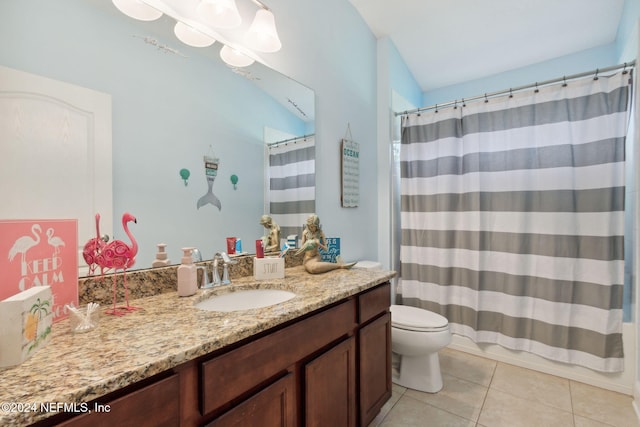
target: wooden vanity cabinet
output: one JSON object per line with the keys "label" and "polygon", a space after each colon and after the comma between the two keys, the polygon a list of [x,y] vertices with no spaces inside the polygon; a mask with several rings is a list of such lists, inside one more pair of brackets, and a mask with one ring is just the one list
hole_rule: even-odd
{"label": "wooden vanity cabinet", "polygon": [[[391,395],[390,284],[385,283],[252,338],[182,364],[170,370],[99,399],[110,404],[110,412],[79,415],[61,424],[68,427],[99,426],[203,426],[217,427],[240,426],[244,427],[297,426],[367,426]],[[37,425],[57,425],[55,416]]]}
{"label": "wooden vanity cabinet", "polygon": [[[303,425],[310,427],[338,426],[351,427],[368,425],[391,395],[390,285],[386,283],[246,344],[202,363],[202,413],[209,422],[206,426],[252,425],[257,418],[263,426]],[[287,422],[293,415],[296,423]]]}

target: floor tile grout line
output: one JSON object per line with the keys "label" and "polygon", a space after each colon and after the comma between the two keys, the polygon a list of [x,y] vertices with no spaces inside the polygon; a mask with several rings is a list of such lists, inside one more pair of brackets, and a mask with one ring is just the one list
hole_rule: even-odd
{"label": "floor tile grout line", "polygon": [[570,401],[572,417],[574,427],[575,427],[576,423],[576,415],[574,409],[573,398],[572,381],[570,380],[568,380],[569,392]]}
{"label": "floor tile grout line", "polygon": [[474,422],[472,423],[477,423],[477,420],[475,421],[472,419],[466,417],[457,413],[452,412],[449,410],[438,406],[432,403],[426,402],[422,400],[415,398],[411,396],[404,396],[404,393],[403,396],[414,401],[420,404],[426,405],[430,407],[434,408],[440,411],[445,412],[454,416],[458,418],[465,419],[463,420]]}
{"label": "floor tile grout line", "polygon": [[485,396],[484,396],[482,404],[480,408],[480,413],[479,411],[477,422],[476,420],[476,425],[479,425],[479,422],[487,400],[490,389],[494,379],[495,373],[497,369],[498,362],[495,362],[490,378],[489,383],[487,386]]}
{"label": "floor tile grout line", "polygon": [[392,411],[405,394],[406,394],[407,388],[404,388],[404,389],[397,399],[391,406],[387,412],[377,425],[379,425],[383,424],[386,418],[390,415]]}

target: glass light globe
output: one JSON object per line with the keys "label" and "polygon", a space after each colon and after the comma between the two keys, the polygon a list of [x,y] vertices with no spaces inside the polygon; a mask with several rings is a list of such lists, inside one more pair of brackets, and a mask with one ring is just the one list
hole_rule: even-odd
{"label": "glass light globe", "polygon": [[187,25],[182,22],[178,21],[174,28],[174,32],[177,38],[184,43],[190,46],[199,47],[205,47],[210,46],[215,43],[215,39]]}
{"label": "glass light globe", "polygon": [[113,4],[123,13],[128,16],[135,19],[145,21],[152,21],[157,19],[162,16],[163,13],[139,0],[112,0]]}
{"label": "glass light globe", "polygon": [[205,22],[215,27],[225,29],[230,29],[238,27],[241,23],[241,18],[234,0],[202,0],[197,7],[196,11]]}
{"label": "glass light globe", "polygon": [[281,49],[281,43],[277,33],[273,12],[263,9],[258,10],[252,23],[245,37],[245,43],[251,48],[263,52],[275,52]]}
{"label": "glass light globe", "polygon": [[238,67],[245,67],[250,65],[255,61],[251,58],[241,52],[226,45],[224,45],[219,53],[221,57],[224,62],[231,66]]}

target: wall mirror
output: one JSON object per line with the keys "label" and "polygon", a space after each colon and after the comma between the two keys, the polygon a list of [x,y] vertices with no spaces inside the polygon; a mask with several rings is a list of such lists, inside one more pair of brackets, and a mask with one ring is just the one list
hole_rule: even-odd
{"label": "wall mirror", "polygon": [[[109,0],[64,0],[53,2],[33,0],[7,0],[0,3],[0,37],[11,42],[0,47],[0,65],[27,72],[108,94],[112,104],[112,210],[113,230],[101,230],[117,239],[129,242],[120,222],[123,212],[131,212],[138,220],[129,227],[139,246],[134,269],[150,268],[159,244],[164,242],[171,264],[179,264],[183,246],[197,247],[205,260],[224,250],[226,237],[241,237],[244,251],[253,252],[253,242],[265,233],[258,220],[265,211],[265,142],[274,142],[274,135],[287,139],[315,133],[314,91],[258,62],[244,68],[229,68],[219,57],[220,44],[215,48],[195,48],[184,45],[173,35],[174,19],[166,15],[153,22],[136,21],[120,13]],[[198,207],[198,201],[208,190],[204,156],[219,158],[219,167],[211,190],[221,202],[221,208],[208,204]],[[37,217],[50,218],[57,215],[43,206]],[[83,215],[77,220],[93,228],[94,217]],[[79,233],[78,242],[80,248],[93,236]],[[16,176],[11,179],[29,180],[29,176]],[[78,265],[86,265],[80,255]],[[8,218],[0,209],[0,218]],[[185,180],[183,170],[190,171]]]}

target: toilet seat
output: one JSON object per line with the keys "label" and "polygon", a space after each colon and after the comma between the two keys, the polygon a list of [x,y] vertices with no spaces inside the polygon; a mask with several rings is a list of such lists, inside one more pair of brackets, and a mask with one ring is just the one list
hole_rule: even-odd
{"label": "toilet seat", "polygon": [[392,327],[409,331],[426,332],[436,332],[448,330],[448,321],[445,317],[433,312],[423,309],[415,307],[399,305],[392,305],[390,308],[392,314],[391,319]]}

